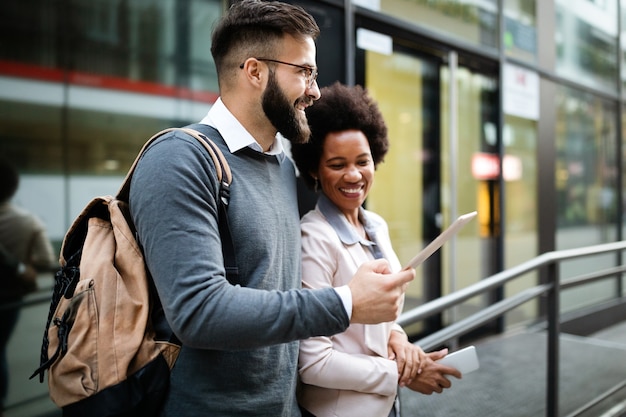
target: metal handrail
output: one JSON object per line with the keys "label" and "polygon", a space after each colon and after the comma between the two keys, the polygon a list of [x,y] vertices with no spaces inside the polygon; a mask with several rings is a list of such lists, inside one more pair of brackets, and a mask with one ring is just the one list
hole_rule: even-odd
{"label": "metal handrail", "polygon": [[403,313],[396,322],[402,326],[409,326],[461,303],[469,299],[497,288],[527,273],[544,268],[547,269],[547,282],[530,288],[502,300],[415,342],[426,351],[453,339],[463,335],[489,321],[500,316],[524,303],[545,294],[547,318],[547,383],[546,416],[551,417],[559,415],[559,347],[560,325],[560,290],[592,282],[626,271],[626,265],[611,268],[560,282],[559,277],[559,263],[566,260],[626,250],[626,241],[616,242],[566,250],[547,252],[517,266],[493,275],[467,287],[436,299]]}

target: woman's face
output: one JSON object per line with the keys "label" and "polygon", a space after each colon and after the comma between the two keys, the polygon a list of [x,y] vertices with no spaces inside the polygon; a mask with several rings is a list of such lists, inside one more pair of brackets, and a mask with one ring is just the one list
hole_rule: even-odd
{"label": "woman's face", "polygon": [[374,165],[368,140],[362,132],[357,130],[347,130],[345,131],[329,133],[325,139],[317,174],[312,176],[318,176],[323,193],[349,218],[358,215],[358,210],[365,200],[368,194],[374,178]]}

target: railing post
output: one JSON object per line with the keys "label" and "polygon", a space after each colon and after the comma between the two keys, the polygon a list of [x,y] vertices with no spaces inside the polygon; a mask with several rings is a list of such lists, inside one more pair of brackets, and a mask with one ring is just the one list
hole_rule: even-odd
{"label": "railing post", "polygon": [[554,262],[547,265],[547,278],[551,287],[547,294],[547,304],[546,308],[548,325],[547,342],[547,380],[546,378],[547,389],[546,398],[547,396],[546,417],[559,417],[559,378],[560,322],[560,291],[559,268],[558,263]]}

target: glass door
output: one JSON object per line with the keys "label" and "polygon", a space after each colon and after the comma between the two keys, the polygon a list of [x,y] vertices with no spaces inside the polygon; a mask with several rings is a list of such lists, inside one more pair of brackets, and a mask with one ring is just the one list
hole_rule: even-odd
{"label": "glass door", "polygon": [[[498,143],[497,130],[498,102],[497,79],[459,63],[455,52],[430,53],[394,40],[392,50],[385,53],[357,48],[357,68],[362,64],[363,72],[357,74],[356,83],[364,85],[379,105],[389,129],[390,151],[377,169],[375,182],[367,201],[367,207],[383,216],[389,225],[392,242],[401,262],[406,262],[431,241],[460,214],[478,210],[480,218],[468,224],[457,236],[417,269],[417,279],[408,287],[405,310],[467,286],[491,274],[497,265],[498,225],[499,218],[498,178],[477,177],[474,165],[488,162],[491,158],[482,156],[496,153]],[[407,329],[412,336],[431,332],[446,324],[474,312],[492,301],[477,298],[453,311]]]}

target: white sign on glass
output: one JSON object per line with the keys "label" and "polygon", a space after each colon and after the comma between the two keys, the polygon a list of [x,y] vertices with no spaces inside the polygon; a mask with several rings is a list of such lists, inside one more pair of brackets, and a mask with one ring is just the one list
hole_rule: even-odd
{"label": "white sign on glass", "polygon": [[539,78],[537,73],[520,67],[509,64],[505,64],[503,81],[504,95],[503,99],[504,103],[503,110],[505,114],[533,120],[538,120],[539,116]]}

